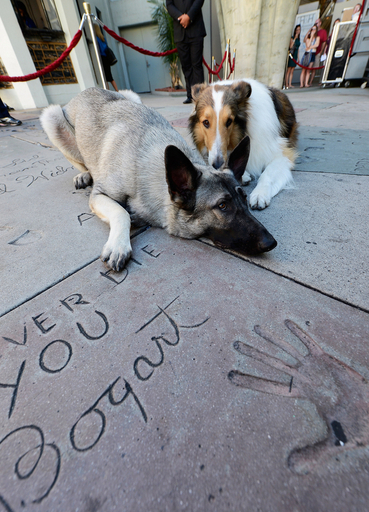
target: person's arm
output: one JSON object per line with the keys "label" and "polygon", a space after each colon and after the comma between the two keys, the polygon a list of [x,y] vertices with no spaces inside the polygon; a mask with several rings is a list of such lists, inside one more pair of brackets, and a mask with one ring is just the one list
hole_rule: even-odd
{"label": "person's arm", "polygon": [[172,18],[177,21],[182,15],[183,13],[179,11],[179,9],[174,5],[173,0],[166,0],[166,6],[169,13]]}
{"label": "person's arm", "polygon": [[325,40],[322,44],[321,51],[320,53],[323,54],[324,54],[324,53],[327,43]]}
{"label": "person's arm", "polygon": [[318,48],[318,47],[320,43],[320,38],[321,37],[317,36],[314,44],[311,45],[309,49],[311,50],[312,49]]}
{"label": "person's arm", "polygon": [[192,22],[200,13],[204,2],[204,0],[195,0],[187,13],[186,13],[189,17]]}
{"label": "person's arm", "polygon": [[295,40],[291,37],[289,49],[291,50],[293,48]]}

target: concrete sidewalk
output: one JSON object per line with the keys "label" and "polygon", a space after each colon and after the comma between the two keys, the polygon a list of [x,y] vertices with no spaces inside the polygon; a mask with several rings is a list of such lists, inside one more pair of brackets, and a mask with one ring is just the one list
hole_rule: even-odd
{"label": "concrete sidewalk", "polygon": [[[296,189],[281,192],[266,210],[254,213],[279,242],[276,250],[262,256],[246,258],[216,250],[208,241],[188,241],[170,237],[161,230],[149,229],[133,237],[133,259],[122,273],[108,272],[98,257],[108,235],[108,227],[88,211],[88,190],[73,190],[74,169],[50,143],[40,127],[38,110],[12,113],[24,122],[21,127],[0,128],[0,245],[2,251],[0,309],[0,510],[13,511],[177,511],[325,511],[332,506],[339,511],[366,511],[369,494],[366,477],[369,457],[367,428],[369,391],[365,379],[369,379],[369,295],[367,273],[369,250],[369,91],[365,89],[331,89],[287,90],[300,122],[299,157],[294,174]],[[186,124],[192,106],[183,105],[183,96],[141,95],[144,103],[158,110],[191,143]],[[250,194],[254,183],[245,189]]]}

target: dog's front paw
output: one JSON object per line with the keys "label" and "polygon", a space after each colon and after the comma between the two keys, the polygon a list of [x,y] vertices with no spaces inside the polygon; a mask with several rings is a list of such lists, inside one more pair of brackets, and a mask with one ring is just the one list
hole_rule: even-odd
{"label": "dog's front paw", "polygon": [[250,174],[246,171],[245,171],[242,177],[242,185],[247,185],[251,182],[252,178]]}
{"label": "dog's front paw", "polygon": [[126,245],[111,245],[108,241],[105,245],[102,252],[100,259],[105,263],[107,267],[117,272],[119,272],[123,270],[130,258],[132,253],[132,249],[130,243]]}
{"label": "dog's front paw", "polygon": [[250,205],[251,209],[256,209],[261,210],[266,208],[270,204],[271,200],[271,195],[261,190],[258,191],[257,188],[251,193],[250,198]]}
{"label": "dog's front paw", "polygon": [[76,189],[83,189],[91,185],[92,185],[93,181],[91,174],[88,172],[83,172],[74,177],[74,185]]}

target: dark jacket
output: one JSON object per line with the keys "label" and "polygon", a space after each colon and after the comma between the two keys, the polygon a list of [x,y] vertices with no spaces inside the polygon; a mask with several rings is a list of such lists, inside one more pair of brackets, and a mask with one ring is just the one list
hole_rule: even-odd
{"label": "dark jacket", "polygon": [[[186,33],[189,38],[204,37],[206,36],[206,32],[201,9],[204,3],[204,0],[166,0],[166,6],[169,13],[174,21],[174,41],[175,43],[183,41]],[[186,14],[190,17],[191,21],[190,25],[185,30],[179,23],[178,19],[182,14]]]}

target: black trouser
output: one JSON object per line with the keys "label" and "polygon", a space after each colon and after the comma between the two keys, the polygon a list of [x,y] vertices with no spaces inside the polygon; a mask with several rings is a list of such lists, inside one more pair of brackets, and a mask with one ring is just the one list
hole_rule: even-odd
{"label": "black trouser", "polygon": [[204,76],[202,60],[203,54],[203,37],[189,39],[186,36],[183,41],[176,43],[178,54],[186,82],[187,97],[191,98],[191,87],[196,84],[204,82]]}
{"label": "black trouser", "polygon": [[9,117],[9,113],[8,110],[0,98],[0,118],[2,118]]}

